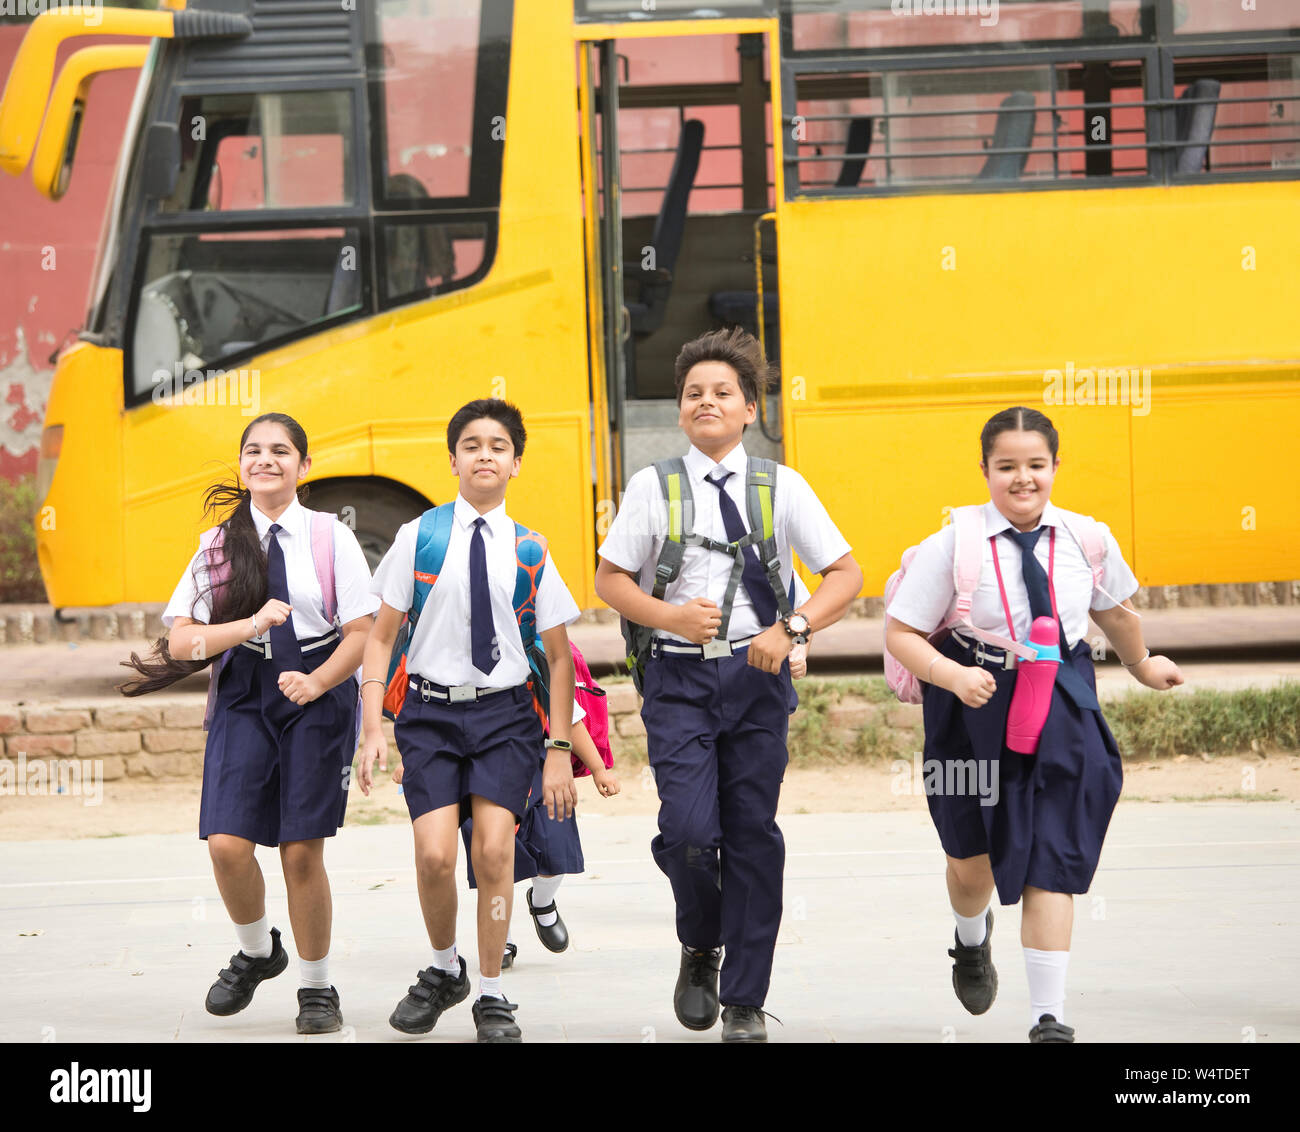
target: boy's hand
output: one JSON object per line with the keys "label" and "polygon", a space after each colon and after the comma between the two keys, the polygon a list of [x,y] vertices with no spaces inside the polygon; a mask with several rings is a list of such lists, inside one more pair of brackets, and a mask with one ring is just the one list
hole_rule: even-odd
{"label": "boy's hand", "polygon": [[302,705],[313,701],[320,697],[325,690],[322,684],[314,675],[297,672],[282,672],[278,678],[278,686],[282,693],[295,704]]}
{"label": "boy's hand", "polygon": [[703,645],[714,639],[721,624],[721,612],[713,601],[703,598],[696,598],[676,608],[672,632],[698,645]]}
{"label": "boy's hand", "polygon": [[807,670],[806,658],[807,654],[807,645],[796,644],[792,647],[789,659],[791,676],[795,679],[805,677]]}
{"label": "boy's hand", "polygon": [[954,680],[949,690],[966,705],[972,708],[979,708],[988,702],[996,692],[997,688],[996,682],[990,673],[978,666],[962,666],[962,670]]}
{"label": "boy's hand", "polygon": [[1130,670],[1139,682],[1148,687],[1163,691],[1184,683],[1184,679],[1176,664],[1163,655],[1152,655]]}
{"label": "boy's hand", "polygon": [[790,654],[794,644],[793,640],[782,625],[778,623],[764,630],[749,642],[747,653],[747,664],[773,674],[779,673],[782,664]]}
{"label": "boy's hand", "polygon": [[561,821],[572,817],[577,800],[570,753],[553,748],[546,757],[543,769],[543,797],[548,815],[552,820]]}
{"label": "boy's hand", "polygon": [[357,781],[364,795],[368,796],[373,783],[372,769],[377,759],[381,770],[387,770],[386,749],[386,739],[381,731],[373,735],[365,736],[361,755],[357,771]]}
{"label": "boy's hand", "polygon": [[603,768],[593,772],[592,778],[598,792],[602,797],[611,797],[620,792],[620,785],[618,780],[611,770]]}

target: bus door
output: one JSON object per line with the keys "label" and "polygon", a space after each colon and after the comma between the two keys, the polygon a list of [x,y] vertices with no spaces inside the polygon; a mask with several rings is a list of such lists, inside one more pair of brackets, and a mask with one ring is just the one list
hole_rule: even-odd
{"label": "bus door", "polygon": [[773,120],[772,22],[756,20],[701,21],[698,33],[662,35],[649,28],[622,28],[608,38],[580,44],[579,66],[583,136],[594,405],[609,427],[605,463],[613,499],[635,471],[682,449],[672,368],[682,343],[708,330],[738,325],[761,339],[776,380],[744,442],[749,453],[781,459],[779,304],[772,139],[780,128]]}

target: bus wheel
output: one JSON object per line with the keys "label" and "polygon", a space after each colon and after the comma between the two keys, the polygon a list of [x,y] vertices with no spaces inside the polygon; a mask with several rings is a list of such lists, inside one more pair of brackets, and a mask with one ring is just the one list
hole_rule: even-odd
{"label": "bus wheel", "polygon": [[313,510],[335,513],[354,533],[373,572],[391,545],[401,525],[420,516],[432,504],[417,493],[397,483],[369,478],[355,477],[311,482],[306,506]]}

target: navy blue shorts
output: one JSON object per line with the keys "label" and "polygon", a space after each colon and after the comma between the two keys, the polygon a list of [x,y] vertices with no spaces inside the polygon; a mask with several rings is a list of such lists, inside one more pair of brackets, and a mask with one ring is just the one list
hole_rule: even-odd
{"label": "navy blue shorts", "polygon": [[544,737],[529,688],[521,686],[477,700],[453,704],[431,699],[425,702],[417,691],[409,691],[393,731],[403,765],[403,791],[412,821],[426,813],[449,805],[465,803],[472,796],[480,796],[512,812],[518,821],[526,811]]}
{"label": "navy blue shorts", "polygon": [[[532,786],[532,800],[516,834],[514,877],[516,883],[539,876],[583,873],[585,866],[575,813],[563,822],[549,818],[542,796],[542,764],[540,762]],[[466,850],[467,878],[470,888],[477,888],[471,858],[472,818],[462,824],[461,830]]]}
{"label": "navy blue shorts", "polygon": [[[356,744],[357,683],[350,677],[309,704],[295,705],[280,692],[273,664],[254,651],[238,645],[220,670],[218,695],[205,747],[199,836],[205,840],[212,834],[232,834],[268,846],[332,836],[343,823]],[[313,672],[338,648],[337,642],[303,653],[303,670]]]}
{"label": "navy blue shorts", "polygon": [[[1097,867],[1104,837],[1122,786],[1122,765],[1118,747],[1100,712],[1080,709],[1057,685],[1036,755],[1028,756],[1007,750],[1004,743],[1006,720],[1017,676],[1014,670],[988,668],[998,684],[994,698],[978,709],[969,708],[950,692],[924,683],[925,766],[936,768],[927,785],[927,801],[945,853],[959,860],[988,853],[1001,903],[1016,904],[1027,885],[1056,893],[1086,893]],[[1073,664],[1095,691],[1095,677],[1087,643],[1080,640],[1072,651]],[[960,663],[969,664],[971,655],[950,638],[939,651]]]}

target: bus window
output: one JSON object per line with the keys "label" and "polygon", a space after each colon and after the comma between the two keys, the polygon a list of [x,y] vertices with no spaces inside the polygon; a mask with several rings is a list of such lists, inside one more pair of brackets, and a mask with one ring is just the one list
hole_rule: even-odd
{"label": "bus window", "polygon": [[982,0],[947,0],[947,4],[923,0],[791,0],[792,47],[797,52],[849,48],[887,49],[892,48],[945,47],[981,44],[1044,42],[1056,40],[1112,40],[1122,38],[1153,38],[1155,0]]}
{"label": "bus window", "polygon": [[1184,35],[1226,33],[1294,32],[1300,28],[1300,10],[1293,4],[1221,3],[1207,3],[1202,0],[1173,0],[1173,28],[1175,33]]}
{"label": "bus window", "polygon": [[358,228],[325,228],[149,234],[143,253],[143,281],[135,306],[130,336],[131,392],[140,399],[161,383],[251,353],[301,333],[303,328],[361,306],[364,256]]}
{"label": "bus window", "polygon": [[300,93],[260,94],[208,94],[182,99],[180,117],[182,160],[176,191],[159,205],[160,212],[223,211],[337,206],[355,204],[350,147],[352,133],[351,95],[344,90]]}
{"label": "bus window", "polygon": [[483,222],[452,221],[431,223],[400,219],[381,223],[379,230],[379,257],[383,265],[381,307],[397,305],[428,294],[439,294],[467,286],[481,278],[491,257],[488,247],[489,225]]}

